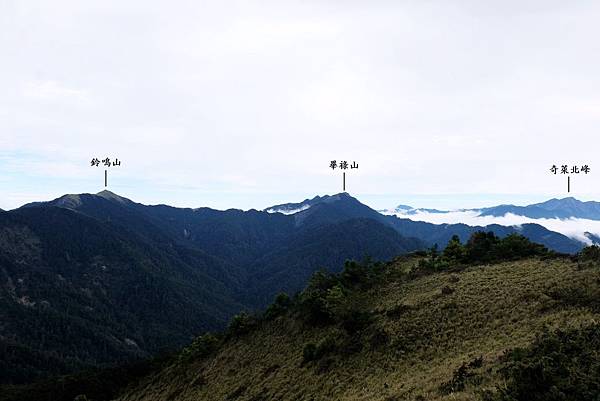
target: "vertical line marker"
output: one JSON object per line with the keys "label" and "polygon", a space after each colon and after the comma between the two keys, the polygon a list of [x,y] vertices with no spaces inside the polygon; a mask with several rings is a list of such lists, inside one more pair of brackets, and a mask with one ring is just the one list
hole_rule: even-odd
{"label": "vertical line marker", "polygon": [[105,178],[104,176],[105,180],[105,187],[107,187],[107,170],[105,170]]}

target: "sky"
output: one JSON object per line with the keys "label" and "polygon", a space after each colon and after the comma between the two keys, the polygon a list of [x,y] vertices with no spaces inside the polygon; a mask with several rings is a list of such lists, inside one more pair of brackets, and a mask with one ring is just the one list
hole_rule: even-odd
{"label": "sky", "polygon": [[[527,204],[570,195],[583,200],[600,200],[598,151],[600,119],[600,2],[591,1],[357,1],[353,0],[203,1],[73,1],[0,0],[0,208],[11,209],[32,201],[52,199],[66,193],[94,193],[104,189],[104,166],[91,166],[91,159],[119,158],[121,165],[107,168],[109,190],[143,203],[195,207],[261,209],[271,205],[342,192],[342,172],[328,168],[331,160],[357,162],[359,168],[346,171],[346,191],[377,209],[403,204],[446,209],[489,206],[501,203]],[[573,175],[569,195],[565,176],[550,174],[551,165],[590,165],[590,175]]]}

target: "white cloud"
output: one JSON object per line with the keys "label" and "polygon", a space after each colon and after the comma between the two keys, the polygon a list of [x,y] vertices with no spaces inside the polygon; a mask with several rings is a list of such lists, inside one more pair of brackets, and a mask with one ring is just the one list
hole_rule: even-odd
{"label": "white cloud", "polygon": [[300,207],[295,209],[286,209],[270,208],[265,211],[268,213],[280,213],[286,215],[290,215],[295,214],[308,209],[310,208],[310,205],[304,205]]}
{"label": "white cloud", "polygon": [[55,81],[45,81],[41,82],[32,82],[26,83],[22,94],[27,98],[43,100],[53,100],[74,99],[78,101],[84,101],[88,100],[88,95],[85,91],[64,86]]}
{"label": "white cloud", "polygon": [[433,213],[422,211],[408,215],[400,213],[396,213],[397,217],[407,218],[416,221],[422,221],[437,224],[454,224],[463,223],[472,226],[484,226],[495,224],[506,226],[520,226],[524,224],[538,224],[552,231],[558,232],[572,238],[585,243],[591,245],[590,239],[585,236],[586,231],[600,237],[600,221],[585,219],[574,218],[564,219],[535,219],[510,213],[508,213],[503,216],[481,216],[479,211],[452,211],[445,213]]}

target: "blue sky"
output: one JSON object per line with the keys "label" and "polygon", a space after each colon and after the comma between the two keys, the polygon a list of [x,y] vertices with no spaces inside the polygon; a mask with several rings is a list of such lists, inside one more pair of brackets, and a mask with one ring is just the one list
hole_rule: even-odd
{"label": "blue sky", "polygon": [[0,208],[10,209],[31,201],[50,199],[65,193],[97,192],[103,189],[103,169],[90,167],[91,158],[118,157],[123,165],[109,170],[109,189],[140,202],[191,206],[255,208],[341,191],[341,174],[328,168],[330,160],[358,161],[360,169],[348,172],[348,192],[378,209],[402,203],[435,208],[475,207],[500,203],[524,204],[566,195],[566,178],[549,174],[552,164],[590,164],[592,174],[573,176],[572,195],[582,199],[600,199],[596,175],[600,120],[600,25],[600,5],[596,2],[523,1],[489,2],[467,1],[327,1],[201,1],[88,1],[4,1],[0,2],[0,50],[3,55],[0,86]]}

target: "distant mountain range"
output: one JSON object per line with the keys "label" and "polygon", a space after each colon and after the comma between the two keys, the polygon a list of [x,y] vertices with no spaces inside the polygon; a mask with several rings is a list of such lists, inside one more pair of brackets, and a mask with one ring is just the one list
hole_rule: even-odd
{"label": "distant mountain range", "polygon": [[600,220],[600,202],[589,201],[585,202],[580,201],[572,197],[561,199],[554,199],[541,203],[525,206],[504,205],[488,208],[481,209],[481,216],[502,216],[508,213],[524,216],[537,219],[540,218],[557,218],[562,219],[575,218],[595,220]]}
{"label": "distant mountain range", "polygon": [[463,223],[474,226],[478,225],[497,224],[518,227],[522,227],[526,224],[539,224],[552,231],[558,232],[587,245],[600,244],[600,202],[583,202],[573,198],[554,199],[541,203],[526,206],[504,205],[475,209],[441,210],[434,209],[416,208],[400,204],[397,208],[381,210],[381,214],[392,215],[402,218],[408,218],[412,220],[434,223]]}
{"label": "distant mountain range", "polygon": [[552,249],[566,253],[576,253],[584,244],[535,224],[526,224],[519,227],[490,226],[474,227],[463,224],[431,224],[379,213],[345,193],[249,211],[178,208],[162,205],[150,206],[137,203],[108,191],[95,194],[66,195],[52,201],[32,203],[11,211],[0,211],[0,355],[0,379],[5,382],[25,382],[55,374],[139,358],[184,345],[201,332],[222,328],[231,316],[238,311],[263,308],[281,291],[293,293],[303,288],[312,273],[321,268],[337,271],[346,259],[361,259],[367,256],[386,261],[401,254],[438,244],[443,247],[455,233],[465,242],[476,230],[494,231],[499,237],[517,232]]}
{"label": "distant mountain range", "polygon": [[[363,204],[345,193],[332,196],[317,197],[298,203],[285,204],[269,207],[264,210],[270,213],[286,213],[295,217],[298,222],[303,222],[308,216],[320,214],[323,209],[330,210],[326,216],[337,216],[337,218],[346,218],[357,217],[373,219],[392,228],[402,235],[416,238],[422,241],[428,246],[436,244],[441,247],[445,246],[453,235],[458,235],[464,243],[475,231],[493,231],[499,236],[505,236],[514,233],[520,233],[533,241],[544,245],[553,250],[564,253],[574,253],[579,251],[584,244],[559,233],[554,232],[538,224],[527,224],[511,227],[498,225],[472,226],[465,224],[435,224],[411,220],[410,216],[415,214],[419,211],[433,213],[447,213],[449,212],[432,209],[414,209],[407,206],[399,206],[393,214],[388,211],[378,212]],[[313,207],[314,203],[322,205],[317,211]],[[293,214],[294,210],[299,211]]]}
{"label": "distant mountain range", "polygon": [[[528,217],[534,219],[565,219],[574,218],[594,220],[600,220],[600,202],[590,201],[584,202],[571,197],[560,199],[554,199],[544,202],[526,206],[502,205],[477,209],[461,209],[458,211],[470,211],[477,212],[479,216],[489,216],[502,217],[509,213],[515,215]],[[412,215],[420,213],[450,213],[453,211],[421,208],[414,208],[410,206],[400,205],[393,209],[380,210],[383,214]]]}

